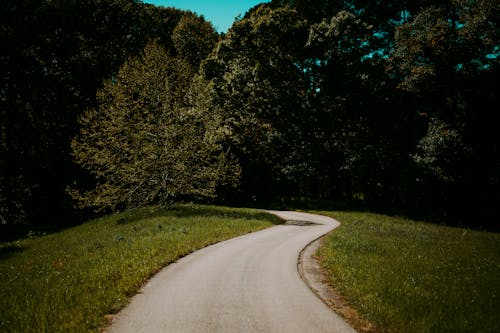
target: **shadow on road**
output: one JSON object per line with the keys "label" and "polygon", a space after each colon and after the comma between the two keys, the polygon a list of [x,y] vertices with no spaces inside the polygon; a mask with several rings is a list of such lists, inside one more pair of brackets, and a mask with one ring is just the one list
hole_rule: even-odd
{"label": "shadow on road", "polygon": [[304,221],[294,220],[292,221],[288,221],[283,225],[296,226],[309,226],[320,225],[320,224],[307,221]]}

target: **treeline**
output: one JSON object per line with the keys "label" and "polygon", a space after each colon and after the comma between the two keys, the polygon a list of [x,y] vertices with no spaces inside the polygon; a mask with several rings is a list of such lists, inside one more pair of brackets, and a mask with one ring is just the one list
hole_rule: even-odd
{"label": "treeline", "polygon": [[0,211],[3,223],[30,221],[60,213],[62,207],[73,213],[72,205],[99,210],[120,209],[175,200],[265,201],[286,197],[301,197],[358,203],[373,209],[460,224],[498,228],[494,212],[500,201],[500,149],[498,89],[500,40],[498,35],[499,3],[493,0],[459,1],[274,1],[254,7],[225,34],[219,36],[205,20],[190,13],[144,5],[134,1],[80,1],[9,1],[2,3],[2,58],[0,177]]}

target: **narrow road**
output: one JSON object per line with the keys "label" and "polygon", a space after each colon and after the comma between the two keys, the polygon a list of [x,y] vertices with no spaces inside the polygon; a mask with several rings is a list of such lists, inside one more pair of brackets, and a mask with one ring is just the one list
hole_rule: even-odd
{"label": "narrow road", "polygon": [[252,332],[287,333],[356,332],[318,298],[313,293],[298,275],[297,264],[299,252],[312,241],[334,229],[338,224],[335,220],[323,216],[293,212],[271,212],[290,222],[281,225],[216,244],[196,252],[167,267],[148,282],[127,308],[120,312],[109,329],[109,333],[142,332],[154,333],[159,332]]}

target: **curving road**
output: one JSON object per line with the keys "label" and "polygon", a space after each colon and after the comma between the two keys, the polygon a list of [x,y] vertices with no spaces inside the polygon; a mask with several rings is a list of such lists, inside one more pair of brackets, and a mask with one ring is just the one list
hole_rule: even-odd
{"label": "curving road", "polygon": [[290,222],[264,230],[219,243],[196,252],[170,265],[153,277],[133,299],[129,306],[117,315],[108,332],[149,332],[267,332],[271,333],[284,332],[288,333],[297,332],[356,332],[318,298],[313,293],[300,278],[297,269],[297,262],[300,251],[312,241],[325,234],[338,226],[338,222],[328,217],[303,213],[274,211],[273,213]]}

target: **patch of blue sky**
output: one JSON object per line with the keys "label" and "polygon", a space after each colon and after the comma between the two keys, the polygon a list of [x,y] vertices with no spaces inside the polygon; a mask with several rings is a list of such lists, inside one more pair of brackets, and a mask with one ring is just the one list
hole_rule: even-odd
{"label": "patch of blue sky", "polygon": [[237,17],[242,16],[250,9],[261,3],[269,2],[269,0],[265,1],[261,0],[239,0],[235,1],[223,0],[143,0],[143,2],[158,6],[169,7],[174,7],[179,9],[192,11],[199,15],[203,15],[207,20],[211,22],[217,31],[225,33],[232,25]]}
{"label": "patch of blue sky", "polygon": [[496,45],[498,46],[495,46],[492,52],[492,53],[486,55],[486,58],[490,60],[494,60],[497,59],[500,55],[500,45]]}
{"label": "patch of blue sky", "polygon": [[402,10],[400,13],[400,18],[397,20],[394,19],[390,20],[390,23],[397,26],[406,23],[411,17],[411,13],[407,10]]}

